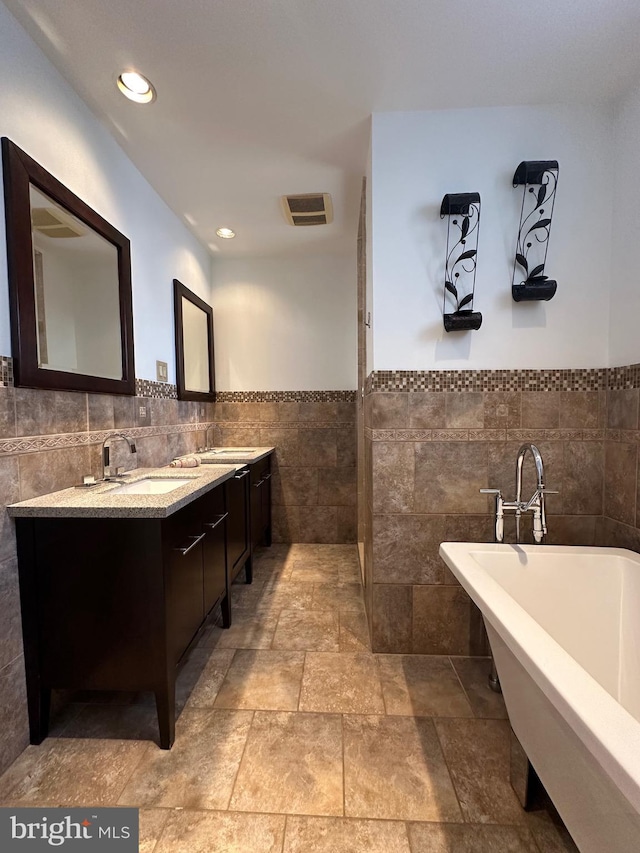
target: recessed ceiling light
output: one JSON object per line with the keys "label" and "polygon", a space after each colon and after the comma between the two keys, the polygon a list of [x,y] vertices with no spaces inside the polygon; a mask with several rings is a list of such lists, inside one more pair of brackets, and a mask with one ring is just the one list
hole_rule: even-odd
{"label": "recessed ceiling light", "polygon": [[231,229],[226,227],[222,227],[216,230],[217,237],[218,236],[225,239],[231,239],[236,236],[235,232]]}
{"label": "recessed ceiling light", "polygon": [[120,91],[128,98],[138,103],[148,103],[154,100],[156,96],[155,89],[147,78],[135,71],[125,71],[120,74],[117,79],[117,85]]}

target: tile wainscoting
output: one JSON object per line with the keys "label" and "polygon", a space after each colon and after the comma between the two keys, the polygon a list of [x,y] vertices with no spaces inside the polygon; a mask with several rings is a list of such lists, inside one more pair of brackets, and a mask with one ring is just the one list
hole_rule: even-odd
{"label": "tile wainscoting", "polygon": [[[640,483],[638,476],[640,370],[635,366],[597,370],[386,372],[369,376],[365,401],[365,425],[368,537],[365,547],[366,600],[374,652],[466,655],[482,653],[487,647],[477,610],[437,554],[441,540],[493,540],[492,499],[478,493],[480,488],[501,488],[509,500],[514,494],[516,452],[523,442],[536,442],[543,455],[547,485],[561,492],[547,499],[549,544],[618,545],[640,551]],[[525,462],[524,494],[530,495],[535,487],[531,459]],[[514,522],[506,518],[505,541],[514,541]],[[526,528],[523,541],[533,541]]]}
{"label": "tile wainscoting", "polygon": [[[271,445],[276,447],[274,473],[272,485],[273,542],[287,542],[338,544],[355,543],[357,530],[356,507],[356,413],[355,392],[305,392],[296,400],[254,400],[258,392],[252,392],[254,402],[215,402],[216,442],[225,445]],[[304,399],[314,394],[315,399]]]}
{"label": "tile wainscoting", "polygon": [[[3,358],[0,385],[0,491],[4,505],[75,485],[87,474],[101,475],[100,445],[110,431],[124,431],[136,438],[138,467],[160,466],[203,445],[207,427],[213,427],[215,443],[277,446],[273,489],[275,541],[355,542],[355,392],[314,392],[226,393],[234,402],[198,403],[176,401],[174,386],[139,379],[136,386],[141,396],[128,397],[14,388],[11,359]],[[3,509],[0,518],[0,772],[7,767],[28,743],[28,733],[14,526]],[[131,467],[131,457],[123,441],[112,445],[113,464]]]}

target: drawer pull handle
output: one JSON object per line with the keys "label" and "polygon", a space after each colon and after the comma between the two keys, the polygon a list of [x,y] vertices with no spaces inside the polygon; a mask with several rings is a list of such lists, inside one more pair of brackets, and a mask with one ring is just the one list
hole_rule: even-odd
{"label": "drawer pull handle", "polygon": [[229,513],[225,512],[223,515],[219,516],[217,520],[214,522],[205,523],[204,526],[209,528],[212,530],[221,524],[227,517]]}
{"label": "drawer pull handle", "polygon": [[249,469],[246,470],[238,474],[234,474],[234,479],[238,480],[242,479],[247,476],[250,472]]}
{"label": "drawer pull handle", "polygon": [[256,483],[253,484],[255,488],[262,486],[265,481],[266,480],[262,479]]}
{"label": "drawer pull handle", "polygon": [[272,473],[268,473],[264,476],[263,481],[264,482],[265,482],[269,480],[272,477]]}
{"label": "drawer pull handle", "polygon": [[206,536],[206,532],[196,536],[190,536],[189,538],[194,540],[190,545],[186,547],[176,548],[175,550],[180,551],[184,557],[187,554]]}

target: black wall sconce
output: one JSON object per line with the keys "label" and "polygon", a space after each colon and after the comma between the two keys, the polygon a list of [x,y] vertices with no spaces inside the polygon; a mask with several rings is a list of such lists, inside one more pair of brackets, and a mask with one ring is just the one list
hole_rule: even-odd
{"label": "black wall sconce", "polygon": [[[446,332],[479,329],[482,322],[482,313],[473,311],[472,307],[474,298],[481,200],[479,193],[461,193],[459,194],[447,194],[443,197],[440,213],[441,219],[448,216],[443,305],[444,328]],[[451,303],[455,301],[455,311],[447,313],[447,300]]]}
{"label": "black wall sconce", "polygon": [[[523,197],[512,282],[512,294],[514,301],[548,301],[556,294],[557,282],[548,278],[544,273],[559,171],[558,161],[522,161],[517,168],[513,180],[513,187],[524,185]],[[515,283],[523,273],[525,278]]]}

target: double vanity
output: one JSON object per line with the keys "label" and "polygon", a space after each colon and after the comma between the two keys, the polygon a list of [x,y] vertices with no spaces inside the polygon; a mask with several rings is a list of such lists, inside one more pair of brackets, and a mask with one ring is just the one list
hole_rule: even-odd
{"label": "double vanity", "polygon": [[198,468],[137,469],[128,476],[89,487],[72,488],[9,506],[16,523],[31,743],[40,743],[48,734],[51,690],[152,691],[156,696],[161,748],[171,748],[175,731],[175,682],[177,669],[198,638],[210,613],[220,604],[224,628],[232,623],[230,584],[244,568],[248,584],[252,579],[252,552],[258,545],[271,543],[270,483],[272,448],[223,448],[203,454]]}

